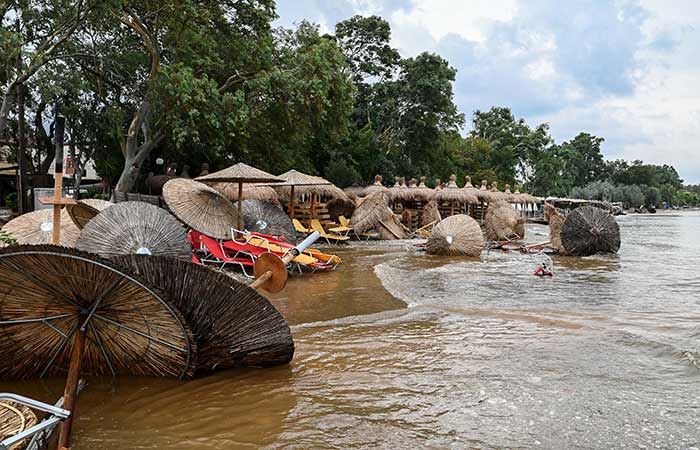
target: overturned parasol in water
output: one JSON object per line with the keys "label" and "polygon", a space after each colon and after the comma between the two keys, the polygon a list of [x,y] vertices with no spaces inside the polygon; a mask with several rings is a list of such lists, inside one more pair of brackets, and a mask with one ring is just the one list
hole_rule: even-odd
{"label": "overturned parasol in water", "polygon": [[294,345],[289,327],[286,321],[268,300],[254,289],[225,275],[191,263],[171,258],[131,255],[115,258],[114,262],[126,270],[139,276],[148,283],[160,289],[184,316],[196,338],[197,350],[197,371],[254,366],[258,367],[285,364],[292,360],[294,352]]}
{"label": "overturned parasol in water", "polygon": [[139,254],[168,256],[186,259],[191,258],[191,248],[187,240],[186,231],[179,221],[164,209],[144,202],[122,202],[112,206],[100,213],[85,226],[81,233],[77,243],[77,248],[84,251],[92,252],[104,257],[110,257],[126,254]]}
{"label": "overturned parasol in water", "polygon": [[486,239],[490,241],[519,240],[524,239],[525,229],[524,225],[525,219],[521,218],[511,205],[502,200],[500,200],[489,205],[485,218],[485,231]]}
{"label": "overturned parasol in water", "polygon": [[245,228],[248,231],[283,237],[285,241],[292,244],[296,243],[296,234],[293,223],[287,214],[277,207],[270,203],[258,200],[244,200],[241,208],[243,216]]}
{"label": "overturned parasol in water", "polygon": [[481,229],[477,221],[466,215],[454,215],[444,219],[434,227],[431,235],[428,239],[426,247],[427,253],[434,255],[479,257],[481,253],[484,241]]}
{"label": "overturned parasol in water", "polygon": [[561,242],[566,253],[577,256],[587,256],[596,254],[615,253],[619,250],[621,242],[619,225],[610,213],[599,208],[591,206],[582,206],[571,211],[567,216],[561,228]]}

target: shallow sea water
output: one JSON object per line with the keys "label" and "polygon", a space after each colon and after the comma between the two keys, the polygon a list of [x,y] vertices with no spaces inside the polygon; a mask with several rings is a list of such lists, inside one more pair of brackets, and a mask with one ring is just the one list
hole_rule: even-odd
{"label": "shallow sea water", "polygon": [[[285,291],[270,298],[291,324],[297,348],[290,366],[263,370],[233,370],[189,382],[143,378],[92,379],[80,397],[74,449],[170,449],[386,449],[504,448],[598,449],[625,448],[700,449],[700,212],[621,216],[622,248],[617,256],[579,258],[555,257],[555,277],[542,279],[532,275],[536,260],[516,252],[491,251],[478,260],[434,258],[414,249],[415,241],[355,244],[345,248],[333,248],[345,261],[335,272],[293,278]],[[60,397],[63,379],[53,379],[40,382],[1,384],[0,389],[31,394],[48,401]],[[528,226],[528,242],[546,240],[546,226]]]}

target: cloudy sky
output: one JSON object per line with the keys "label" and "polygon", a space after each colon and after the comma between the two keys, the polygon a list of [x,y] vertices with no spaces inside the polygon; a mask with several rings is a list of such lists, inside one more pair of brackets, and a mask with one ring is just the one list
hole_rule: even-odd
{"label": "cloudy sky", "polygon": [[570,139],[582,130],[605,138],[603,151],[607,158],[641,159],[646,162],[673,164],[687,183],[700,183],[700,2],[696,0],[321,0],[278,0],[279,25],[290,26],[304,19],[317,23],[324,32],[333,32],[335,23],[356,14],[380,15],[391,24],[393,45],[406,57],[426,51],[435,52],[447,59],[458,71],[455,87],[456,103],[469,120],[474,109],[487,109],[494,105],[511,107],[517,117],[523,117],[532,125],[547,121],[557,142]]}

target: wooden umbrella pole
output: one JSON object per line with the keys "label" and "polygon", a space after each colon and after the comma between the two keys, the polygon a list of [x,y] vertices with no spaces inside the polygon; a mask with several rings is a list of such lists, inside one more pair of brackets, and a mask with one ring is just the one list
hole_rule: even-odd
{"label": "wooden umbrella pole", "polygon": [[55,245],[60,245],[61,204],[62,190],[63,164],[63,144],[64,136],[65,118],[58,113],[55,122],[55,144],[56,148],[55,153],[54,193],[53,208],[53,219],[52,242]]}
{"label": "wooden umbrella pole", "polygon": [[[254,289],[262,288],[276,293],[286,285],[288,275],[286,267],[292,260],[301,254],[320,238],[320,232],[315,231],[295,247],[289,250],[285,255],[280,258],[272,253],[266,253],[257,258],[255,267],[257,278],[249,286]],[[270,284],[267,283],[274,277]]]}
{"label": "wooden umbrella pole", "polygon": [[290,203],[289,212],[290,218],[294,219],[294,190],[295,186],[293,185],[291,185],[290,199]]}
{"label": "wooden umbrella pole", "polygon": [[243,183],[239,181],[238,186],[238,222],[237,226],[239,231],[243,231],[243,226],[242,205],[242,191]]}
{"label": "wooden umbrella pole", "polygon": [[70,441],[73,421],[75,414],[75,406],[79,382],[80,370],[83,354],[85,331],[80,328],[75,335],[66,384],[64,394],[64,409],[70,411],[70,416],[61,424],[58,445],[59,450],[70,449]]}

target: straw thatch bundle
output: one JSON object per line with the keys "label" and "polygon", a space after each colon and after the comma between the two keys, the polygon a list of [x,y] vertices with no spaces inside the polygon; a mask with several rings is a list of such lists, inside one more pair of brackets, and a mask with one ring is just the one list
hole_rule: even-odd
{"label": "straw thatch bundle", "polygon": [[272,204],[258,200],[243,200],[242,207],[245,229],[249,231],[283,237],[285,241],[296,245],[296,234],[293,223],[287,214]]}
{"label": "straw thatch bundle", "polygon": [[349,198],[354,201],[358,196],[362,196],[366,195],[366,193],[367,187],[360,186],[356,184],[353,185],[345,188],[343,190],[348,197]]}
{"label": "straw thatch bundle", "polygon": [[88,223],[81,233],[77,243],[77,248],[84,251],[94,253],[104,257],[110,257],[127,254],[139,254],[169,256],[179,258],[190,259],[192,249],[187,240],[186,231],[179,221],[169,213],[163,209],[144,202],[123,202],[114,205],[100,213]]}
{"label": "straw thatch bundle", "polygon": [[417,186],[417,181],[414,179],[409,180],[409,184],[406,188],[402,186],[393,192],[393,200],[399,202],[428,202],[435,198],[435,191],[425,186],[425,177],[421,177],[421,187]]}
{"label": "straw thatch bundle", "polygon": [[356,233],[363,233],[374,229],[379,233],[382,239],[390,240],[397,239],[405,239],[408,235],[408,231],[402,224],[399,217],[390,210],[388,206],[390,200],[387,195],[380,192],[376,192],[366,197],[353,213],[351,220],[353,228]]}
{"label": "straw thatch bundle", "polygon": [[428,239],[426,247],[427,253],[434,255],[478,257],[481,253],[483,246],[483,237],[481,228],[477,222],[472,218],[466,215],[454,215],[444,219],[434,227],[431,235]]}
{"label": "straw thatch bundle", "polygon": [[434,189],[436,191],[442,190],[443,188],[443,184],[442,186],[441,180],[440,178],[436,178],[436,185]]}
{"label": "straw thatch bundle", "polygon": [[[8,401],[0,402],[0,441],[14,436],[25,430],[29,429],[38,423],[37,415],[27,406],[17,403]],[[10,450],[18,450],[24,448],[30,438],[28,438],[10,447]]]}
{"label": "straw thatch bundle", "polygon": [[[243,200],[258,200],[270,203],[281,209],[281,206],[277,192],[272,187],[265,185],[246,184],[242,184],[242,196]],[[225,196],[225,197],[232,202],[237,202],[238,200],[239,183],[219,182],[211,184],[211,187]]]}
{"label": "straw thatch bundle", "polygon": [[114,204],[114,203],[105,200],[97,199],[84,199],[78,201],[76,204],[67,206],[67,211],[75,225],[80,229],[84,228],[86,224],[102,211]]}
{"label": "straw thatch bundle", "polygon": [[397,176],[394,177],[395,182],[392,188],[399,188],[401,184],[400,182],[400,178]]}
{"label": "straw thatch bundle", "polygon": [[[187,377],[193,375],[196,346],[189,327],[175,307],[136,277],[126,273],[111,262],[95,255],[63,247],[43,245],[39,246],[17,246],[0,249],[0,277],[3,281],[3,300],[0,304],[0,355],[0,380],[36,378],[45,375],[65,374],[69,361],[74,340],[61,339],[61,334],[72,337],[80,326],[87,324],[81,371],[85,375],[123,374]],[[95,311],[89,317],[85,311]]]}
{"label": "straw thatch bundle", "polygon": [[337,221],[339,216],[343,216],[347,218],[351,217],[354,212],[356,208],[356,202],[351,199],[347,201],[340,199],[334,199],[326,203],[326,209],[328,210],[328,214],[331,220]]}
{"label": "straw thatch bundle", "polygon": [[169,258],[132,255],[118,258],[114,261],[128,271],[136,274],[148,283],[160,289],[184,316],[196,338],[197,348],[197,371],[203,371],[248,366],[270,366],[289,363],[294,355],[294,345],[289,326],[285,320],[269,301],[255,290],[221,273],[190,263]]}
{"label": "straw thatch bundle", "polygon": [[441,218],[436,200],[434,199],[427,203],[423,210],[420,227],[424,227],[432,223],[440,222]]}
{"label": "straw thatch bundle", "polygon": [[[16,240],[18,244],[30,244],[35,245],[51,243],[53,238],[53,209],[43,209],[24,214],[12,220],[3,226],[2,230],[10,235]],[[74,247],[79,236],[80,231],[72,221],[67,211],[63,209],[60,215],[60,244],[67,247]]]}
{"label": "straw thatch bundle", "polygon": [[217,191],[205,184],[193,180],[183,179],[173,179],[165,184],[163,191],[164,198],[168,206],[175,216],[191,228],[213,238],[220,239],[230,239],[231,227],[237,227],[239,216],[237,210],[230,201]]}
{"label": "straw thatch bundle", "polygon": [[485,218],[485,231],[486,239],[491,241],[512,240],[519,240],[524,238],[525,231],[524,226],[525,219],[519,217],[519,216],[512,206],[502,200],[489,205]]}
{"label": "straw thatch bundle", "polygon": [[564,249],[561,240],[561,229],[565,219],[561,216],[553,205],[546,203],[544,206],[544,214],[545,218],[548,222],[549,230],[549,242],[551,247],[555,248],[558,252],[563,253]]}
{"label": "straw thatch bundle", "polygon": [[435,190],[428,188],[425,183],[426,179],[426,176],[420,176],[420,183],[417,188],[412,191],[418,200],[419,198],[421,202],[429,202],[435,198],[436,194]]}
{"label": "straw thatch bundle", "polygon": [[619,250],[621,242],[619,226],[613,216],[608,212],[592,206],[582,206],[571,211],[567,216],[561,228],[561,241],[566,253],[578,256],[587,256],[602,253],[615,253]]}

